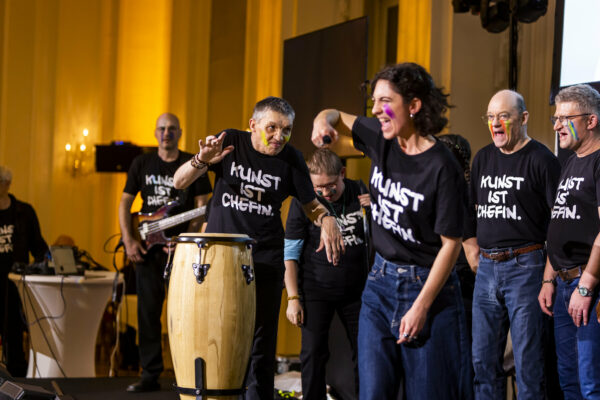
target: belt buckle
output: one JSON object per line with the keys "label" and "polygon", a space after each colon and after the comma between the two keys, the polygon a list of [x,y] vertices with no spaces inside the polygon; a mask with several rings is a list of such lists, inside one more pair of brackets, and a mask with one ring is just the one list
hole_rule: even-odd
{"label": "belt buckle", "polygon": [[495,261],[501,261],[505,260],[506,256],[504,251],[496,251],[488,253],[489,258]]}

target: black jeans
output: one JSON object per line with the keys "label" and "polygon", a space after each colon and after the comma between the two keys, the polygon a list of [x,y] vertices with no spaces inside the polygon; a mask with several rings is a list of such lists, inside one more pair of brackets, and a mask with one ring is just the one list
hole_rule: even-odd
{"label": "black jeans", "polygon": [[352,359],[354,370],[354,378],[355,391],[358,395],[357,346],[358,322],[361,304],[360,297],[343,300],[333,301],[312,301],[308,300],[304,302],[304,324],[302,328],[302,346],[300,355],[303,399],[310,400],[321,400],[326,399],[326,366],[330,355],[328,343],[330,326],[336,311],[344,327],[352,349]]}
{"label": "black jeans", "polygon": [[272,400],[274,391],[275,360],[279,314],[283,284],[283,278],[284,270],[283,265],[277,265],[255,264],[256,294],[256,313],[253,345],[246,380],[247,391],[244,399],[259,400]]}
{"label": "black jeans", "polygon": [[25,330],[25,324],[22,318],[22,306],[16,285],[8,277],[8,273],[2,272],[0,278],[0,324],[1,328],[0,333],[3,343],[2,349],[3,349],[2,359],[6,364],[8,370],[14,377],[25,377],[27,370],[27,363],[23,348],[23,334]]}
{"label": "black jeans", "polygon": [[145,255],[143,263],[136,263],[135,271],[136,279],[138,324],[139,346],[140,363],[142,368],[142,380],[157,380],[163,370],[163,365],[161,341],[162,340],[161,321],[162,306],[165,296],[165,281],[163,275],[167,257],[160,246],[155,246]]}

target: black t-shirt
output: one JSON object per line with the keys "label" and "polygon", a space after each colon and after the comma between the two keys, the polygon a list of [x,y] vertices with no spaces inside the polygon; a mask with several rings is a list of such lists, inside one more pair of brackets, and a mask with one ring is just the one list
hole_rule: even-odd
{"label": "black t-shirt", "polygon": [[407,155],[400,147],[396,139],[386,140],[382,135],[379,121],[374,118],[358,117],[352,129],[355,147],[366,154],[371,159],[370,186],[372,217],[372,236],[375,250],[388,260],[400,264],[415,264],[426,267],[431,267],[441,247],[440,235],[451,237],[461,237],[463,233],[464,187],[464,175],[451,152],[441,143],[437,141],[432,147],[417,155]]}
{"label": "black t-shirt", "polygon": [[598,211],[600,204],[600,150],[581,158],[574,154],[566,161],[561,174],[548,230],[548,253],[550,261],[554,269],[568,268],[587,264],[594,241],[599,232],[600,222]]}
{"label": "black t-shirt", "polygon": [[[0,210],[0,274],[7,274],[12,266],[14,261],[14,244],[15,220],[14,201],[10,207],[4,210]],[[4,290],[4,288],[0,288],[0,290]]]}
{"label": "black t-shirt", "polygon": [[472,200],[476,206],[477,220],[477,238],[479,246],[486,249],[523,246],[528,243],[544,243],[552,205],[560,172],[560,165],[556,157],[542,144],[532,139],[522,148],[513,154],[503,154],[493,143],[481,149],[476,155],[473,161],[470,190]]}
{"label": "black t-shirt", "polygon": [[[179,150],[179,156],[175,161],[166,162],[159,157],[157,153],[142,154],[134,159],[128,173],[127,180],[124,191],[134,196],[140,191],[143,202],[141,212],[145,213],[154,212],[164,205],[172,201],[177,201],[179,205],[171,210],[169,214],[174,215],[195,208],[194,200],[196,196],[207,194],[211,192],[211,186],[207,175],[202,176],[186,189],[180,190],[175,189],[173,185],[173,177],[179,166],[188,161],[193,155]],[[181,224],[168,230],[168,236],[176,235],[186,230],[188,224]]]}
{"label": "black t-shirt", "polygon": [[282,202],[289,196],[295,196],[303,205],[311,202],[315,197],[307,166],[300,152],[288,144],[275,156],[265,155],[255,150],[251,143],[251,133],[229,129],[224,140],[223,147],[232,145],[236,148],[220,162],[209,168],[216,173],[214,194],[212,198],[206,231],[216,233],[236,233],[247,234],[259,243],[253,247],[253,258],[255,263],[276,265],[280,268],[283,264],[283,249],[284,233],[280,212]]}
{"label": "black t-shirt", "polygon": [[364,286],[369,263],[366,245],[362,211],[358,198],[361,193],[358,181],[344,179],[345,190],[343,194],[337,201],[330,203],[322,198],[317,197],[320,202],[335,216],[342,233],[346,250],[337,266],[328,262],[325,250],[316,253],[320,243],[320,229],[311,223],[303,211],[300,203],[295,198],[291,203],[286,225],[285,239],[304,239],[304,244],[301,258],[299,262],[299,277],[300,287],[305,299],[310,300],[330,300],[334,298],[359,296]]}

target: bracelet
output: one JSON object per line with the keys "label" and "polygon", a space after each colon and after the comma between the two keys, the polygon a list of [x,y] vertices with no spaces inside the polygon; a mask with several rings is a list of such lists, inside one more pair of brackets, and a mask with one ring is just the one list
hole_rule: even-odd
{"label": "bracelet", "polygon": [[190,162],[192,167],[199,169],[208,168],[210,165],[210,163],[202,161],[199,156],[199,153],[197,153],[191,158]]}
{"label": "bracelet", "polygon": [[289,301],[294,300],[300,300],[300,296],[299,295],[296,295],[292,296],[288,296],[287,300]]}
{"label": "bracelet", "polygon": [[322,225],[322,222],[325,217],[327,217],[334,216],[328,211],[326,211],[326,212],[320,215],[320,217],[316,222],[320,225]]}
{"label": "bracelet", "polygon": [[554,285],[556,283],[555,280],[556,279],[550,279],[546,280],[542,280],[542,284],[550,283]]}

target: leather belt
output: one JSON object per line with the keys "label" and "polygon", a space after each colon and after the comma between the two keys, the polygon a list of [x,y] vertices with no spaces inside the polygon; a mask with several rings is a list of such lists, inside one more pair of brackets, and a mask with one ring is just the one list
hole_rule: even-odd
{"label": "leather belt", "polygon": [[484,251],[480,252],[482,256],[488,259],[499,262],[506,261],[519,255],[524,254],[540,249],[544,248],[544,244],[534,244],[528,246],[512,250],[506,250],[488,253]]}
{"label": "leather belt", "polygon": [[570,269],[566,269],[558,270],[558,275],[564,282],[568,282],[580,277],[586,267],[586,265],[581,265],[583,266],[574,267]]}

